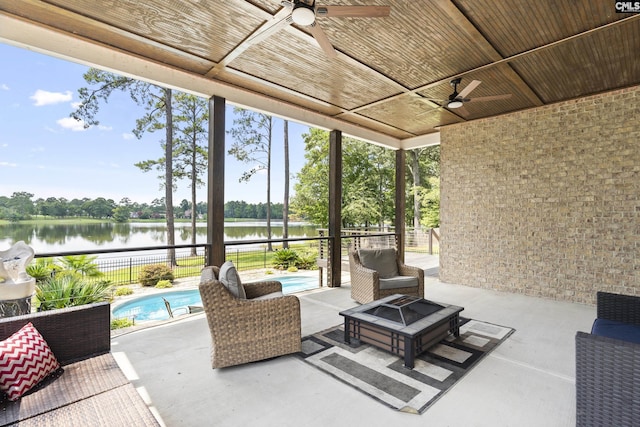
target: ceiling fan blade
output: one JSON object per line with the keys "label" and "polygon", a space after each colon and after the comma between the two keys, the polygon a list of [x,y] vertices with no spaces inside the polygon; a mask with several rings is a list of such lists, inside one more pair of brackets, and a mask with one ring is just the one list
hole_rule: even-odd
{"label": "ceiling fan blade", "polygon": [[252,33],[247,39],[244,44],[248,47],[251,45],[258,43],[262,41],[274,33],[286,26],[292,23],[291,16],[291,12],[286,6],[279,11],[270,19],[265,22]]}
{"label": "ceiling fan blade", "polygon": [[410,96],[414,99],[424,103],[428,105],[433,108],[437,108],[441,107],[442,100],[433,98],[428,98],[421,96],[417,94],[413,94]]}
{"label": "ceiling fan blade", "polygon": [[477,80],[473,80],[458,94],[457,98],[466,98],[468,94],[472,91],[480,84],[481,84],[481,81]]}
{"label": "ceiling fan blade", "polygon": [[472,98],[467,101],[466,99],[465,102],[489,101],[506,99],[511,98],[512,94],[503,94],[505,95],[501,95],[489,96]]}
{"label": "ceiling fan blade", "polygon": [[316,11],[316,15],[322,17],[385,17],[389,16],[391,7],[389,6],[317,6]]}
{"label": "ceiling fan blade", "polygon": [[450,110],[452,113],[466,119],[469,116],[470,112],[463,106]]}
{"label": "ceiling fan blade", "polygon": [[307,27],[315,39],[326,55],[330,58],[335,58],[337,54],[331,43],[325,33],[315,21],[311,26]]}

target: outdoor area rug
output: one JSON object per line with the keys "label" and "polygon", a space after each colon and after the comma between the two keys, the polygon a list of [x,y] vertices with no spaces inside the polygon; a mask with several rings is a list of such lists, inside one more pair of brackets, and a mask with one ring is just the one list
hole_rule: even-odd
{"label": "outdoor area rug", "polygon": [[302,352],[298,354],[303,360],[328,373],[334,377],[385,404],[400,411],[420,414],[424,412],[461,379],[479,362],[513,333],[514,329],[478,321],[461,318],[460,338],[450,336],[415,358],[415,368],[411,370],[404,367],[402,358],[352,338],[350,345],[345,344],[343,326],[337,326],[302,339]]}

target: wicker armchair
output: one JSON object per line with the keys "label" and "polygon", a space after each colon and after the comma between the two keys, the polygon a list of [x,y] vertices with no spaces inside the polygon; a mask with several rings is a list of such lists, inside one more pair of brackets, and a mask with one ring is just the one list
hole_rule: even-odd
{"label": "wicker armchair", "polygon": [[199,288],[212,340],[212,368],[219,368],[242,364],[301,351],[301,329],[300,306],[298,298],[292,295],[283,296],[261,300],[251,300],[283,289],[281,283],[276,281],[249,283],[243,285],[247,299],[235,298],[218,279],[219,267],[204,267],[210,270],[209,275],[213,272],[213,279],[201,281]]}
{"label": "wicker armchair", "polygon": [[[640,416],[640,344],[577,331],[576,340],[576,423],[577,427],[594,426],[636,426]],[[597,318],[606,319],[640,326],[640,297],[597,292]]]}
{"label": "wicker armchair", "polygon": [[380,275],[378,271],[366,267],[362,264],[358,250],[351,250],[349,253],[349,259],[351,282],[351,298],[362,304],[377,300],[395,294],[401,294],[415,296],[422,298],[424,295],[424,270],[419,268],[406,265],[398,260],[396,251],[393,249],[399,276],[409,276],[417,278],[417,286],[397,287],[386,288],[381,286]]}

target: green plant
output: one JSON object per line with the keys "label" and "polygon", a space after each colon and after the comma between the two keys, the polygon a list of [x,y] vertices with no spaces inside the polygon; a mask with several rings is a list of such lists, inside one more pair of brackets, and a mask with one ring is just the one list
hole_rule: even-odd
{"label": "green plant", "polygon": [[64,274],[58,274],[39,283],[36,287],[36,297],[39,303],[39,310],[43,311],[67,307],[76,306],[111,300],[112,290],[112,286],[110,282],[106,281],[91,282],[86,280],[78,274],[68,273]]}
{"label": "green plant", "polygon": [[111,321],[111,325],[110,328],[111,330],[125,328],[131,326],[135,324],[133,320],[128,318],[121,318],[119,319],[115,319]]}
{"label": "green plant", "polygon": [[60,270],[60,267],[54,263],[53,259],[49,258],[37,258],[36,261],[27,266],[26,269],[27,274],[36,279],[37,282],[41,282],[53,276],[55,272]]}
{"label": "green plant", "polygon": [[298,270],[299,269],[295,266],[292,266],[288,267],[287,271],[293,273],[297,272]]}
{"label": "green plant", "polygon": [[121,287],[117,287],[115,291],[115,296],[125,296],[133,294],[133,289],[127,286],[119,286]]}
{"label": "green plant", "polygon": [[271,275],[274,274],[273,271],[268,269],[268,270],[265,271],[266,276],[267,275]]}
{"label": "green plant", "polygon": [[299,255],[296,264],[297,268],[308,270],[317,269],[316,258],[317,255],[313,253],[304,253]]}
{"label": "green plant", "polygon": [[291,266],[295,266],[298,256],[295,250],[291,249],[282,249],[274,252],[273,263],[274,267],[280,269],[286,269]]}
{"label": "green plant", "polygon": [[174,287],[173,286],[170,280],[160,280],[155,286],[155,288],[161,289]]}
{"label": "green plant", "polygon": [[162,280],[174,281],[174,275],[171,269],[167,265],[161,264],[150,264],[152,265],[147,265],[142,268],[138,275],[138,281],[144,286],[155,286],[158,282]]}
{"label": "green plant", "polygon": [[98,265],[95,261],[98,256],[80,255],[76,255],[74,256],[65,256],[60,259],[60,261],[64,269],[79,273],[83,276],[92,277],[101,277],[103,274],[99,269]]}

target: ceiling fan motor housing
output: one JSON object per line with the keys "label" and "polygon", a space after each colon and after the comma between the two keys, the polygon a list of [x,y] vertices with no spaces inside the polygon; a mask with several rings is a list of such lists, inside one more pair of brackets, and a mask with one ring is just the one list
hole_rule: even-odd
{"label": "ceiling fan motor housing", "polygon": [[293,22],[299,25],[303,26],[307,26],[312,25],[315,21],[315,11],[314,7],[300,2],[297,2],[294,6],[291,15]]}

